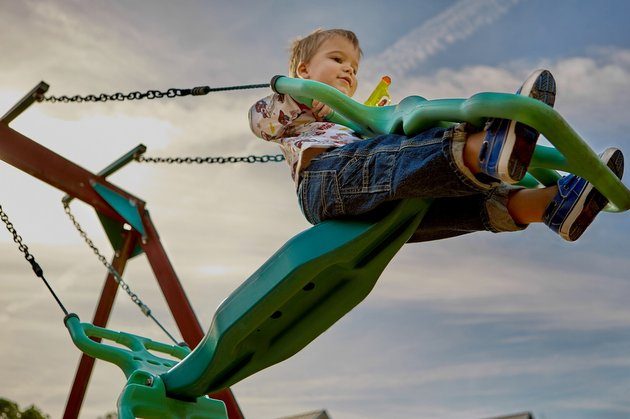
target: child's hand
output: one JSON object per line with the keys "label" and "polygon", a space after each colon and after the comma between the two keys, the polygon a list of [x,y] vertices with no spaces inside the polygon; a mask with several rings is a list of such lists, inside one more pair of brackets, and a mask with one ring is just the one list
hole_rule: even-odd
{"label": "child's hand", "polygon": [[314,100],[313,100],[311,109],[317,121],[323,121],[325,118],[327,116],[333,112],[331,108],[325,104],[321,102]]}

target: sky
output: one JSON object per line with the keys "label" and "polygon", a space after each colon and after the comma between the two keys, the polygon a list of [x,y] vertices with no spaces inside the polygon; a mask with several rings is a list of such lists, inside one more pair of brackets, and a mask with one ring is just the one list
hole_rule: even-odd
{"label": "sky", "polygon": [[[630,417],[630,254],[628,214],[603,213],[577,243],[567,243],[540,224],[519,233],[494,234],[485,232],[441,241],[404,246],[385,271],[370,296],[298,354],[231,387],[246,418],[274,418],[325,408],[334,419],[383,418],[482,418],[528,410],[541,419]],[[435,98],[465,98],[482,91],[514,92],[533,69],[550,68],[558,82],[557,110],[597,153],[612,145],[630,151],[630,30],[627,25],[630,3],[623,1],[533,0],[385,1],[179,1],[0,1],[0,108],[7,110],[42,79],[54,95],[91,94],[264,83],[277,74],[285,74],[289,41],[318,28],[343,27],[357,32],[364,54],[356,100],[363,101],[382,74],[392,75],[394,102],[411,95]],[[110,181],[145,200],[167,253],[205,330],[217,306],[291,237],[309,227],[299,210],[286,164],[177,166],[133,163],[110,177]],[[219,156],[277,154],[279,149],[252,136],[247,121],[248,108],[269,90],[259,89],[195,97],[95,104],[35,104],[10,124],[12,128],[89,170],[97,172],[140,143],[148,146],[147,156]],[[0,235],[0,395],[25,406],[34,403],[53,417],[61,417],[79,356],[62,323],[63,315],[6,233]],[[2,162],[0,166],[0,203],[67,307],[86,321],[91,319],[106,272],[65,216],[60,200],[65,194]],[[125,379],[117,367],[98,361],[80,417],[93,418],[113,410]],[[124,277],[170,331],[177,331],[143,254],[130,262]],[[120,292],[108,327],[164,341],[166,337]],[[96,245],[110,258],[113,251],[92,209],[78,201],[71,208]]]}

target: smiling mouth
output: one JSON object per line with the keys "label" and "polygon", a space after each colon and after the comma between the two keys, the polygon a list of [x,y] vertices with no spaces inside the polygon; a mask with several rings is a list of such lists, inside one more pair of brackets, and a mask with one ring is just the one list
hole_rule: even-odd
{"label": "smiling mouth", "polygon": [[352,84],[351,80],[349,78],[341,77],[339,79],[346,82],[349,85],[347,86],[351,86]]}

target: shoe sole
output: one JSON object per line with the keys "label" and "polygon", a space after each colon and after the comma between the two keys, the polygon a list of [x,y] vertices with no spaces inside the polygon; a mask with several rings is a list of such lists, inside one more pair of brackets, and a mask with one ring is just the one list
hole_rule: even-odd
{"label": "shoe sole", "polygon": [[[590,225],[598,214],[608,205],[609,200],[588,181],[580,198],[571,210],[563,225],[570,225],[568,232],[561,227],[559,233],[565,240],[572,241],[576,241]],[[623,154],[620,149],[610,148],[604,152],[601,158],[616,176],[621,179],[624,169],[624,159]]]}
{"label": "shoe sole", "polygon": [[547,70],[538,70],[532,74],[519,90],[515,93],[520,94],[522,91],[529,92],[528,96],[538,100],[552,107],[555,105],[556,83],[551,73]]}
{"label": "shoe sole", "polygon": [[[498,172],[501,177],[501,179],[509,183],[516,183],[523,179],[526,173],[532,158],[539,135],[538,131],[522,123],[512,120],[508,130],[508,137],[504,146],[504,150],[510,150],[510,155],[508,159],[504,158],[499,159],[500,162],[505,162],[498,167]],[[517,94],[523,94],[520,92],[528,92],[527,96],[538,100],[546,104],[551,107],[555,105],[556,84],[552,74],[547,70],[539,70],[530,76],[517,92]]]}

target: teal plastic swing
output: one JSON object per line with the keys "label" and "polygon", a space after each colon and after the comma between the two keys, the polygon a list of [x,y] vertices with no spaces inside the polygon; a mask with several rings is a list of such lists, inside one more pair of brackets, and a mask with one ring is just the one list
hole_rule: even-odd
{"label": "teal plastic swing", "polygon": [[[128,380],[118,402],[119,418],[126,419],[138,416],[149,418],[227,418],[222,402],[210,399],[205,394],[230,386],[255,373],[288,358],[302,349],[358,304],[369,294],[385,267],[416,229],[430,205],[432,200],[407,199],[385,209],[374,219],[324,222],[301,233],[291,239],[218,307],[207,335],[192,352],[184,348],[157,343],[138,336],[95,327],[79,321],[75,314],[67,316],[65,322],[76,346],[89,355],[115,363],[123,370]],[[463,121],[481,126],[488,117],[515,119],[539,130],[556,148],[537,146],[529,173],[522,183],[528,186],[553,183],[559,176],[554,170],[571,172],[586,178],[610,200],[607,211],[621,212],[630,209],[630,191],[614,175],[556,111],[539,101],[518,95],[495,93],[480,93],[468,99],[449,99],[429,101],[417,96],[405,98],[399,105],[376,108],[361,105],[333,88],[319,82],[277,76],[271,82],[275,91],[288,94],[305,103],[314,99],[327,103],[336,112],[328,119],[348,126],[365,136],[393,132],[411,134],[432,126]],[[178,363],[149,354],[149,348],[184,359]],[[90,335],[111,340],[128,347],[126,349],[92,341]]]}

